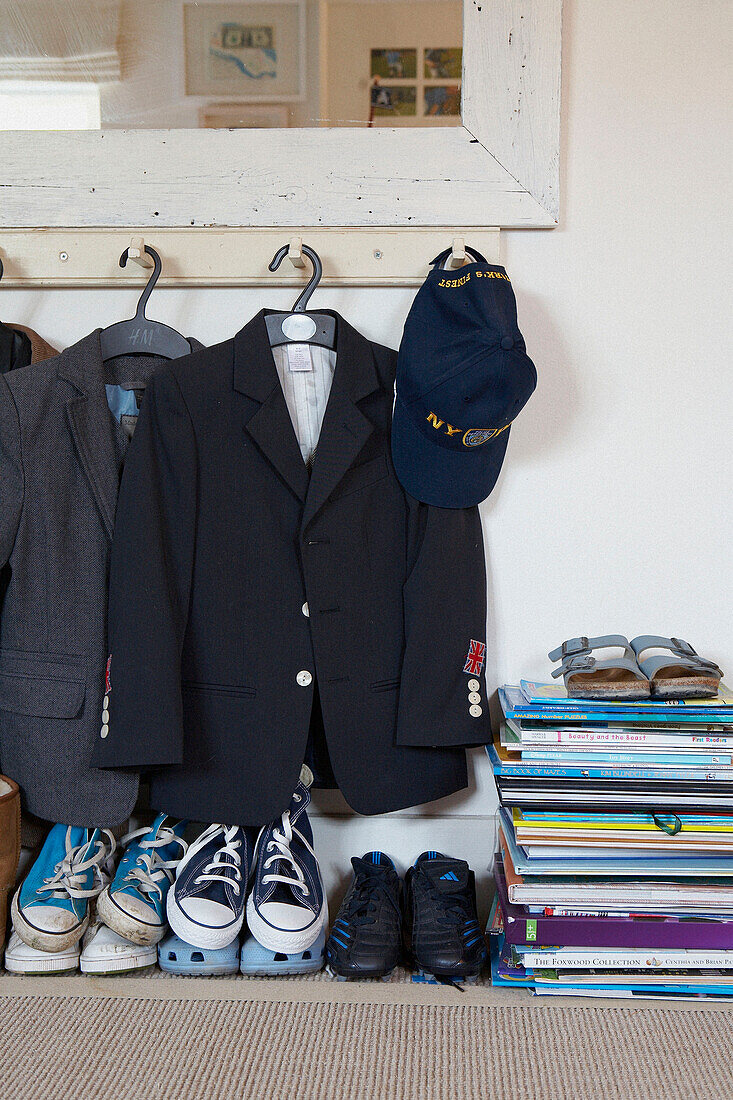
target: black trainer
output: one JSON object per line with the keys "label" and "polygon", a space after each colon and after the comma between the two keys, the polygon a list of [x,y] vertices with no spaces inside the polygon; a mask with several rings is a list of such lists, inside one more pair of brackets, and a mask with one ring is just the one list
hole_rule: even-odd
{"label": "black trainer", "polygon": [[354,877],[344,898],[327,940],[325,953],[327,965],[334,974],[343,977],[379,977],[389,974],[401,959],[401,884],[391,859],[381,852],[376,851],[351,859]]}
{"label": "black trainer", "polygon": [[405,901],[404,930],[406,950],[415,968],[439,978],[458,980],[477,977],[487,958],[485,938],[478,922],[474,873],[466,862],[433,851],[421,854],[407,873],[405,880]]}

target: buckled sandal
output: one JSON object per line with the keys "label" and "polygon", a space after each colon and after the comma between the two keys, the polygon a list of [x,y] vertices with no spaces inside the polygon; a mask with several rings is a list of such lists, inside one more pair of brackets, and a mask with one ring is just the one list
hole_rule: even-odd
{"label": "buckled sandal", "polygon": [[[666,638],[659,636],[646,635],[634,638],[630,644],[636,656],[639,667],[651,682],[651,692],[654,697],[687,699],[713,697],[718,693],[722,672],[718,665],[711,661],[700,657],[688,642],[678,638]],[[648,650],[665,650],[665,653],[654,652],[646,657],[641,656]]]}
{"label": "buckled sandal", "polygon": [[[649,680],[637,663],[636,656],[627,638],[620,635],[609,635],[591,638],[581,637],[567,640],[559,647],[548,654],[551,661],[560,661],[560,666],[552,671],[552,677],[556,678],[562,675],[569,697],[579,699],[606,699],[618,701],[631,701],[650,698],[651,689]],[[598,660],[592,654],[592,650],[623,649],[623,655]]]}

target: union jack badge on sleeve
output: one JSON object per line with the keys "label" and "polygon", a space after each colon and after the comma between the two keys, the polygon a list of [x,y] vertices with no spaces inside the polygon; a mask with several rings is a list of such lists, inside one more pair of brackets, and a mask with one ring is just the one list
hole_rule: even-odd
{"label": "union jack badge on sleeve", "polygon": [[474,676],[480,675],[484,666],[486,651],[486,645],[478,640],[471,639],[463,670],[464,672]]}
{"label": "union jack badge on sleeve", "polygon": [[109,694],[111,690],[111,654],[107,660],[106,664],[105,675],[105,694]]}

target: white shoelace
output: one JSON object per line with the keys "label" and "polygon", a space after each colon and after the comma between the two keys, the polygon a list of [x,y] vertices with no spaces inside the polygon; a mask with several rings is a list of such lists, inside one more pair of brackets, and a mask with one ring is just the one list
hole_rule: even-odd
{"label": "white shoelace", "polygon": [[[173,872],[188,848],[188,844],[181,838],[177,836],[169,826],[162,826],[158,831],[155,839],[141,841],[140,847],[147,850],[139,855],[134,865],[126,875],[124,881],[136,886],[139,891],[149,896],[156,892],[161,899],[164,893],[160,884],[166,879],[172,884],[175,876]],[[176,858],[164,861],[156,850],[176,842],[181,849]],[[132,841],[149,833],[150,829],[144,827],[123,836],[121,843],[125,847]]]}
{"label": "white shoelace", "polygon": [[[206,881],[229,885],[238,896],[241,891],[241,856],[238,850],[241,846],[241,839],[234,839],[239,830],[239,826],[228,826],[220,824],[211,824],[190,847],[188,855],[199,850],[213,839],[218,833],[222,834],[224,842],[217,851],[214,857],[194,880],[194,884],[198,885]],[[223,862],[224,856],[230,856],[233,862]]]}
{"label": "white shoelace", "polygon": [[293,855],[290,847],[293,836],[297,837],[315,859],[315,852],[301,832],[292,826],[290,819],[290,810],[282,814],[282,831],[273,828],[272,838],[267,845],[267,851],[274,851],[262,864],[265,869],[283,860],[293,868],[295,876],[271,872],[262,877],[263,883],[276,882],[300,889],[304,896],[308,896],[310,892],[303,871]]}
{"label": "white shoelace", "polygon": [[[71,844],[71,827],[68,827],[65,840],[66,853],[62,860],[56,864],[54,875],[44,879],[44,886],[37,888],[36,893],[59,899],[79,899],[96,897],[112,879],[113,867],[112,858],[117,846],[116,838],[110,830],[104,829],[95,841],[93,854],[89,855],[90,845],[89,841],[74,848]],[[93,875],[93,883],[91,887],[86,887],[86,874],[91,868]],[[108,844],[103,840],[104,835],[108,838]],[[86,852],[86,858],[81,857]]]}

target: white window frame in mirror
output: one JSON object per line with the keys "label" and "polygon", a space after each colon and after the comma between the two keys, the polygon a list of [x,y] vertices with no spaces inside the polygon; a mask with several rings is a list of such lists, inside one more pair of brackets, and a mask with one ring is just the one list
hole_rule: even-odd
{"label": "white window frame in mirror", "polygon": [[355,128],[260,130],[124,130],[57,132],[7,132],[0,137],[0,226],[23,228],[70,226],[439,226],[554,227],[558,217],[561,0],[464,0],[464,60],[461,127]]}

